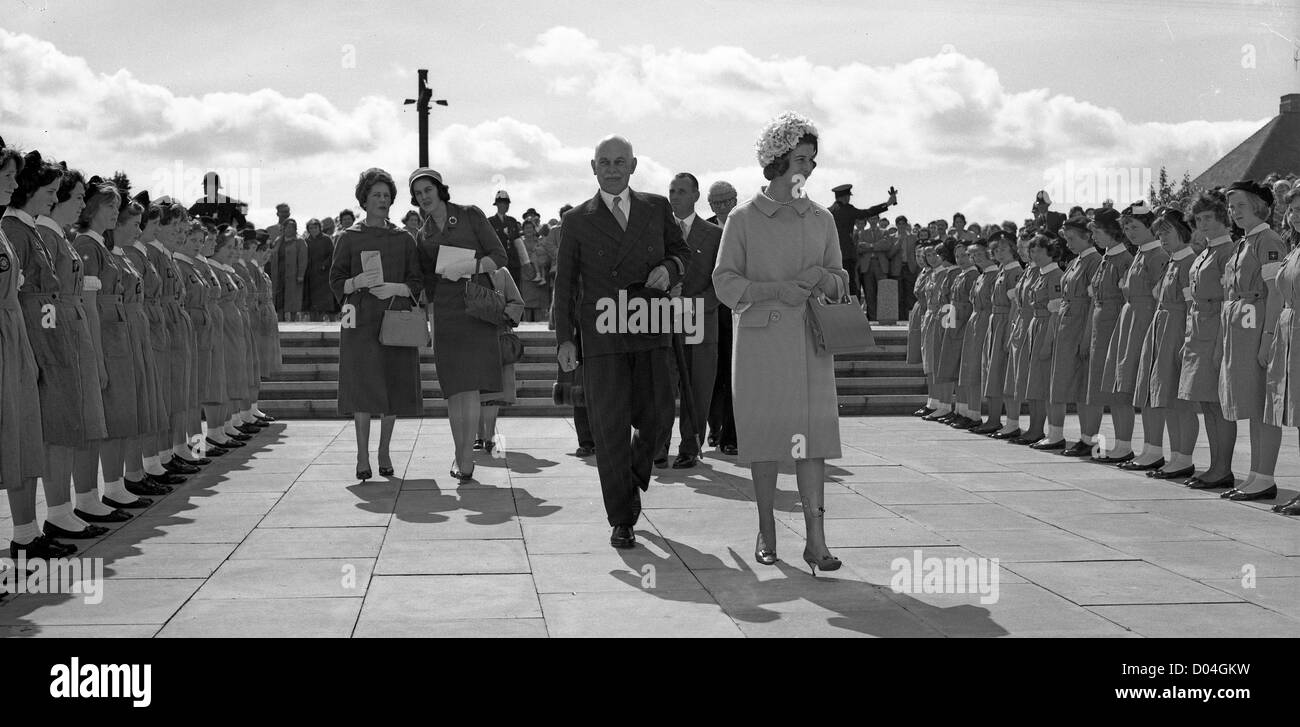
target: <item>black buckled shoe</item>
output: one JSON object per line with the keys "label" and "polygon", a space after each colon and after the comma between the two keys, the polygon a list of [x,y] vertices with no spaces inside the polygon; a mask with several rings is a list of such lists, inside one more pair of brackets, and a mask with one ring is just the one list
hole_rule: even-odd
{"label": "black buckled shoe", "polygon": [[236,430],[250,437],[260,432],[262,428],[247,423],[243,423],[236,426]]}
{"label": "black buckled shoe", "polygon": [[1061,456],[1072,457],[1081,457],[1090,456],[1094,446],[1081,441],[1077,441],[1070,447],[1061,452]]}
{"label": "black buckled shoe", "polygon": [[255,415],[258,420],[268,424],[277,421],[277,418],[268,414]]}
{"label": "black buckled shoe", "polygon": [[174,456],[172,461],[188,466],[198,468],[211,464],[212,460],[205,457],[201,457],[196,459],[190,459],[178,456]]}
{"label": "black buckled shoe", "polygon": [[985,435],[990,435],[1000,431],[1003,425],[1001,422],[990,421],[990,422],[982,424],[972,427],[969,431],[974,434]]}
{"label": "black buckled shoe", "polygon": [[[152,499],[145,497],[137,497],[135,501],[127,503],[116,501],[106,496],[102,496],[101,501],[105,506],[121,510],[136,509],[144,509],[150,507],[153,503]],[[78,517],[86,518],[78,513]]]}
{"label": "black buckled shoe", "polygon": [[162,465],[165,470],[170,474],[179,475],[190,475],[197,474],[200,470],[197,465],[188,465],[181,462],[177,462],[175,457]]}
{"label": "black buckled shoe", "polygon": [[476,438],[472,449],[475,451],[480,451],[484,449],[484,440],[480,438]]}
{"label": "black buckled shoe", "polygon": [[79,509],[74,509],[74,515],[83,520],[89,523],[118,523],[125,522],[131,519],[132,515],[120,509],[114,509],[109,513],[105,515],[95,515]]}
{"label": "black buckled shoe", "polygon": [[1044,435],[1040,434],[1035,436],[1025,435],[1009,441],[1012,443],[1023,446],[1029,446],[1037,443],[1046,437]]}
{"label": "black buckled shoe", "polygon": [[146,473],[146,480],[156,485],[172,487],[176,485],[182,484],[187,481],[187,477],[181,475],[166,473],[159,475],[155,475]]}
{"label": "black buckled shoe", "polygon": [[683,469],[695,467],[699,460],[698,455],[688,454],[679,454],[672,463],[672,468],[677,469]]}
{"label": "black buckled shoe", "polygon": [[1135,453],[1131,452],[1127,454],[1119,457],[1104,456],[1100,457],[1092,457],[1091,461],[1101,464],[1114,465],[1121,465],[1134,459]]}
{"label": "black buckled shoe", "polygon": [[1194,467],[1189,466],[1176,471],[1163,470],[1165,469],[1148,471],[1147,476],[1154,479],[1164,480],[1177,479],[1182,479],[1194,474]]}
{"label": "black buckled shoe", "polygon": [[1139,464],[1131,460],[1118,465],[1118,468],[1125,471],[1143,471],[1156,470],[1162,468],[1166,462],[1163,457],[1149,464]]}
{"label": "black buckled shoe", "polygon": [[935,409],[927,407],[922,407],[911,414],[916,417],[926,417],[933,413]]}
{"label": "black buckled shoe", "polygon": [[240,433],[238,431],[235,433],[224,432],[229,439],[242,443],[246,442],[252,439],[251,435]]}
{"label": "black buckled shoe", "polygon": [[74,531],[63,528],[47,520],[43,526],[43,532],[49,538],[59,538],[79,540],[97,538],[109,532],[109,529],[98,525],[89,524],[82,530],[78,531]]}
{"label": "black buckled shoe", "polygon": [[1009,440],[1013,441],[1019,438],[1022,434],[1022,430],[1017,428],[1008,432],[1003,433],[999,431],[988,435],[991,439],[1007,441]]}
{"label": "black buckled shoe", "polygon": [[1193,477],[1185,481],[1184,485],[1190,489],[1195,489],[1199,490],[1206,489],[1216,489],[1226,487],[1235,489],[1235,476],[1230,473],[1222,479],[1215,481],[1209,481],[1205,480],[1200,477]]}
{"label": "black buckled shoe", "polygon": [[1221,496],[1228,500],[1237,501],[1249,501],[1276,498],[1278,490],[1275,484],[1266,489],[1253,493],[1244,492],[1235,488]]}
{"label": "black buckled shoe", "polygon": [[153,482],[147,477],[139,482],[128,479],[124,479],[125,488],[129,493],[138,497],[159,497],[172,493],[171,488],[166,486],[157,484]]}
{"label": "black buckled shoe", "polygon": [[1066,447],[1064,439],[1053,442],[1045,442],[1041,440],[1029,445],[1029,448],[1040,451],[1046,451],[1065,450]]}
{"label": "black buckled shoe", "polygon": [[1291,516],[1300,515],[1300,494],[1285,503],[1275,505],[1271,508],[1272,512]]}
{"label": "black buckled shoe", "polygon": [[29,543],[21,545],[11,540],[9,551],[11,560],[16,561],[23,557],[29,560],[43,560],[65,558],[75,554],[78,550],[77,545],[61,543],[44,535],[39,535]]}
{"label": "black buckled shoe", "polygon": [[575,452],[575,456],[583,458],[591,456],[595,453],[595,446],[579,446]]}

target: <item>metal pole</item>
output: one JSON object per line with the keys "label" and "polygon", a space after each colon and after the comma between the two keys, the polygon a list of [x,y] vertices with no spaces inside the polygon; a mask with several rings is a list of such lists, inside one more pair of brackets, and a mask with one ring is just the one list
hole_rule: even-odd
{"label": "metal pole", "polygon": [[428,145],[428,125],[430,110],[431,91],[428,87],[427,79],[428,69],[418,69],[417,112],[419,120],[419,167],[427,167],[429,162]]}

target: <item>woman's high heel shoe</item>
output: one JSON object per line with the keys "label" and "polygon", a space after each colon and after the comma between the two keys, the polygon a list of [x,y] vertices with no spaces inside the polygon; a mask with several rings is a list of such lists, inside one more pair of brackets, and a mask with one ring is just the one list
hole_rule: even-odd
{"label": "woman's high heel shoe", "polygon": [[757,562],[764,565],[773,565],[779,562],[775,548],[768,548],[764,540],[762,532],[760,532],[757,537],[754,556]]}
{"label": "woman's high heel shoe", "polygon": [[361,481],[365,481],[373,477],[372,472],[368,465],[364,469],[357,467],[356,474],[357,479]]}
{"label": "woman's high heel shoe", "polygon": [[[816,578],[816,572],[818,568],[825,572],[838,570],[842,565],[841,560],[828,553],[824,556],[815,556],[812,552],[809,546],[806,545],[803,555],[803,560],[808,564],[812,571],[812,575]],[[824,515],[825,511],[824,507],[818,507],[814,516],[819,520],[824,519]]]}
{"label": "woman's high heel shoe", "polygon": [[390,477],[394,475],[395,471],[389,455],[385,452],[381,452],[378,457],[379,465],[379,475],[386,477]]}

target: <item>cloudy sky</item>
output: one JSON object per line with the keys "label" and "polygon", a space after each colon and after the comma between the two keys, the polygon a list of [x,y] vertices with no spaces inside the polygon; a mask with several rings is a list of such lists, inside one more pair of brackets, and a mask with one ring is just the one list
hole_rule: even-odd
{"label": "cloudy sky", "polygon": [[360,170],[380,165],[402,180],[417,163],[416,116],[402,101],[414,94],[416,68],[428,68],[436,97],[449,99],[431,115],[431,162],[453,187],[453,200],[489,208],[495,188],[510,191],[516,216],[532,205],[551,218],[562,203],[583,201],[596,191],[588,163],[596,140],[618,131],[633,141],[640,162],[632,187],[664,194],[674,171],[693,171],[704,184],[727,178],[748,197],[763,183],[752,147],[762,123],[784,109],[805,112],[822,127],[820,165],[807,186],[811,197],[829,204],[829,187],[850,181],[862,206],[881,200],[891,183],[901,190],[899,212],[921,221],[963,210],[973,221],[1024,219],[1035,190],[1048,186],[1087,206],[1112,195],[1125,204],[1132,187],[1165,164],[1174,176],[1198,173],[1277,114],[1279,96],[1300,91],[1300,4],[1292,0],[1089,0],[862,2],[843,0],[484,3],[463,1],[266,3],[254,0],[49,2],[6,2],[0,21],[0,137],[24,148],[36,148],[94,174],[126,169],[138,187],[194,199],[204,169],[226,169],[227,188],[251,202],[255,222],[269,223],[275,203],[287,200],[299,221],[356,206],[351,193]]}

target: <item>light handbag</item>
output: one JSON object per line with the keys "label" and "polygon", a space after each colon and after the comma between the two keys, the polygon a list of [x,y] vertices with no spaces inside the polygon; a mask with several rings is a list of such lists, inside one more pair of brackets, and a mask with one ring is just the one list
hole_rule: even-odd
{"label": "light handbag", "polygon": [[818,298],[810,297],[807,303],[813,336],[820,352],[834,354],[863,353],[877,348],[871,328],[866,315],[856,297],[846,297],[841,302],[824,303]]}
{"label": "light handbag", "polygon": [[389,302],[389,306],[384,312],[379,337],[380,343],[385,346],[400,347],[424,347],[432,345],[427,317],[424,310],[413,305],[410,310],[393,310],[391,306],[398,296],[394,296]]}

